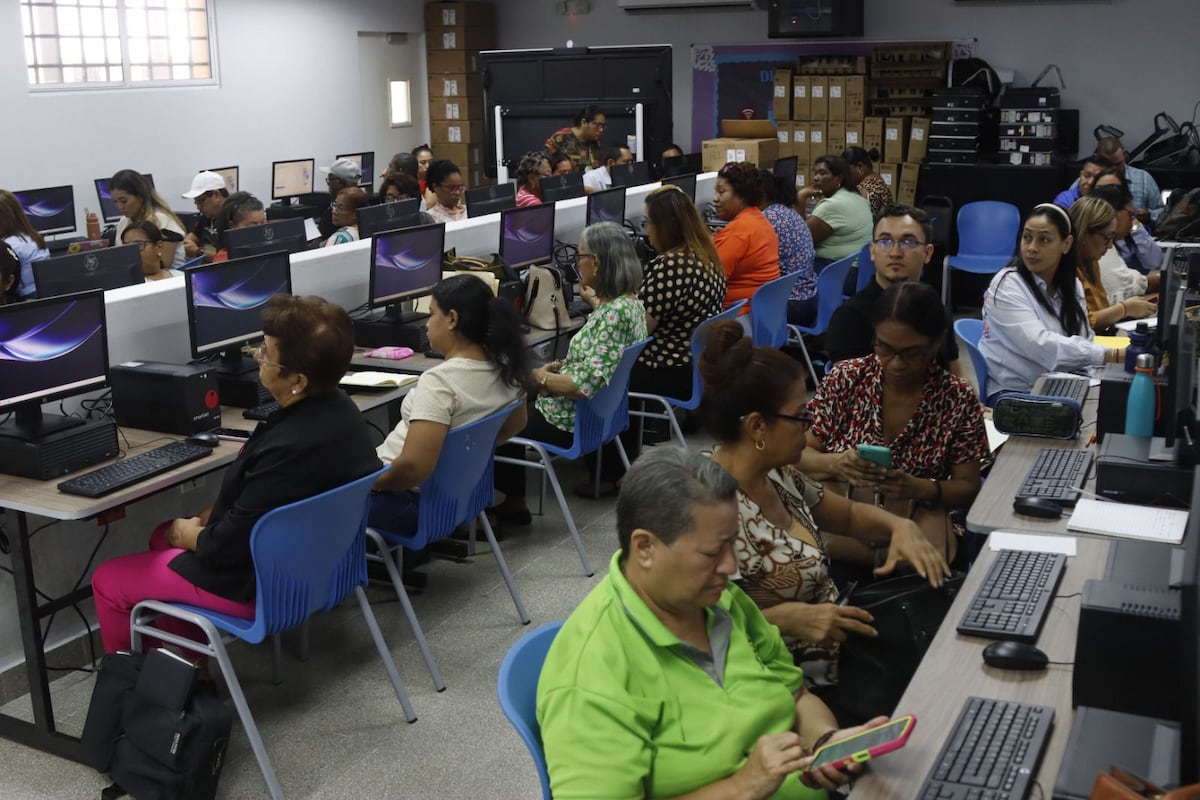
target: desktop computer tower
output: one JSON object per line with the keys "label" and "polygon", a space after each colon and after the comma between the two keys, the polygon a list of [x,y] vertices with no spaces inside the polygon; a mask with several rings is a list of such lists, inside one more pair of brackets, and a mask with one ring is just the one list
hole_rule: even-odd
{"label": "desktop computer tower", "polygon": [[377,347],[394,346],[407,347],[418,353],[431,349],[426,333],[424,318],[406,322],[384,317],[373,319],[366,318],[354,320],[354,342],[359,347]]}
{"label": "desktop computer tower", "polygon": [[1194,470],[1173,460],[1155,460],[1151,458],[1152,447],[1164,440],[1124,435],[1120,433],[1110,433],[1101,445],[1096,461],[1096,492],[1104,498],[1126,503],[1184,508],[1190,506]]}
{"label": "desktop computer tower", "polygon": [[89,420],[79,425],[47,434],[35,441],[0,435],[0,472],[38,480],[49,480],[115,457],[119,454],[117,424],[109,420]]}
{"label": "desktop computer tower", "polygon": [[111,368],[109,380],[117,423],[123,426],[183,435],[188,435],[218,427],[221,421],[221,402],[216,374],[209,365],[182,365],[159,362],[129,362]]}

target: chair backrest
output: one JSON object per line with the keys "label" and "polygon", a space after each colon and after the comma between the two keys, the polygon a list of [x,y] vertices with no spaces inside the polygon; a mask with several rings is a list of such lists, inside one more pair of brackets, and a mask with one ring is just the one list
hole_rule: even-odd
{"label": "chair backrest", "polygon": [[752,333],[754,346],[780,347],[788,340],[788,298],[793,287],[801,277],[802,272],[796,271],[771,280],[759,286],[754,292],[750,300]]}
{"label": "chair backrest", "polygon": [[723,320],[735,320],[748,301],[746,299],[742,299],[700,323],[693,332],[691,339],[691,351],[693,370],[693,380],[692,395],[689,401],[689,405],[698,402],[703,390],[703,382],[699,371],[700,355],[707,340],[707,334],[705,328],[715,322]]}
{"label": "chair backrest", "polygon": [[629,427],[628,395],[631,372],[634,364],[651,338],[647,338],[626,347],[609,383],[590,398],[584,398],[576,401],[575,444],[581,453],[591,453]]}
{"label": "chair backrest", "polygon": [[959,211],[957,216],[958,254],[1009,257],[1015,251],[1017,236],[1020,226],[1020,211],[1014,204],[997,201],[976,201],[965,204]]}
{"label": "chair backrest", "polygon": [[981,400],[986,401],[987,384],[988,374],[987,365],[979,346],[983,331],[983,324],[982,320],[970,318],[960,318],[954,322],[954,330],[956,334],[967,346],[975,373],[978,386],[978,395]]}
{"label": "chair backrest", "polygon": [[843,290],[846,277],[851,266],[859,256],[859,253],[854,253],[826,266],[817,277],[817,289],[818,307],[817,318],[813,326],[803,330],[812,334],[819,334],[825,332],[834,313],[844,300]]}
{"label": "chair backrest", "polygon": [[541,626],[525,634],[513,644],[501,663],[497,684],[497,694],[501,709],[527,746],[535,762],[545,800],[550,800],[551,796],[547,767],[536,712],[536,692],[541,670],[548,651],[563,622],[555,621]]}
{"label": "chair backrest", "polygon": [[478,420],[448,430],[434,470],[420,486],[420,502],[418,508],[418,542],[409,546],[416,550],[432,541],[443,538],[459,526],[473,519],[493,502],[493,460],[497,437],[505,421],[519,406],[519,402],[514,402]]}
{"label": "chair backrest", "polygon": [[322,493],[269,511],[260,518],[251,532],[250,543],[256,578],[256,617],[251,628],[243,638],[256,644],[267,636],[295,627],[316,611],[332,609],[356,588],[366,583],[365,525],[370,490],[383,469],[374,472]]}
{"label": "chair backrest", "polygon": [[857,256],[856,292],[859,292],[866,288],[876,277],[875,266],[871,254],[871,243],[867,242],[860,251]]}

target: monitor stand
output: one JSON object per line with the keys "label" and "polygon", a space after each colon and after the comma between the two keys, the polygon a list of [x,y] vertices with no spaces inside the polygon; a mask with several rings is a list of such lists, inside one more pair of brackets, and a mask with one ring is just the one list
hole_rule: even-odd
{"label": "monitor stand", "polygon": [[15,409],[12,419],[0,425],[0,436],[34,443],[44,437],[84,425],[85,420],[76,417],[55,415],[43,416],[39,402],[21,404]]}
{"label": "monitor stand", "polygon": [[16,408],[14,419],[0,426],[0,472],[38,480],[48,480],[95,464],[118,455],[117,432],[115,423],[109,420],[84,420],[79,418],[58,416],[42,417],[40,401],[33,401]]}
{"label": "monitor stand", "polygon": [[425,329],[425,322],[429,314],[403,310],[400,305],[389,306],[382,316],[354,320],[355,344],[361,347],[401,346],[410,348],[419,353],[429,349],[429,345]]}
{"label": "monitor stand", "polygon": [[242,408],[251,408],[261,403],[261,385],[258,375],[258,364],[254,359],[242,355],[240,349],[223,352],[221,360],[214,369],[217,379],[219,396],[222,404]]}

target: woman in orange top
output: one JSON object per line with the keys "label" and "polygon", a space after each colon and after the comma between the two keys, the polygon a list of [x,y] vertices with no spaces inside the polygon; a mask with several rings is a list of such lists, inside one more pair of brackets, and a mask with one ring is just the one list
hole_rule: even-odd
{"label": "woman in orange top", "polygon": [[714,241],[722,262],[727,281],[725,308],[742,299],[749,299],[756,289],[764,283],[780,276],[778,239],[773,227],[759,208],[763,193],[758,170],[755,164],[748,162],[729,162],[717,174],[714,202],[718,215],[729,223],[715,234]]}

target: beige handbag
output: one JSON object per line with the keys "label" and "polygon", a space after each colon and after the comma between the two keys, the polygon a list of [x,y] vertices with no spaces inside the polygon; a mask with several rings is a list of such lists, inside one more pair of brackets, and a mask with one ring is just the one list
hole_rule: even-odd
{"label": "beige handbag", "polygon": [[527,322],[533,328],[557,331],[569,323],[569,315],[564,294],[563,278],[560,272],[555,268],[543,266],[533,266],[528,269],[524,308]]}

